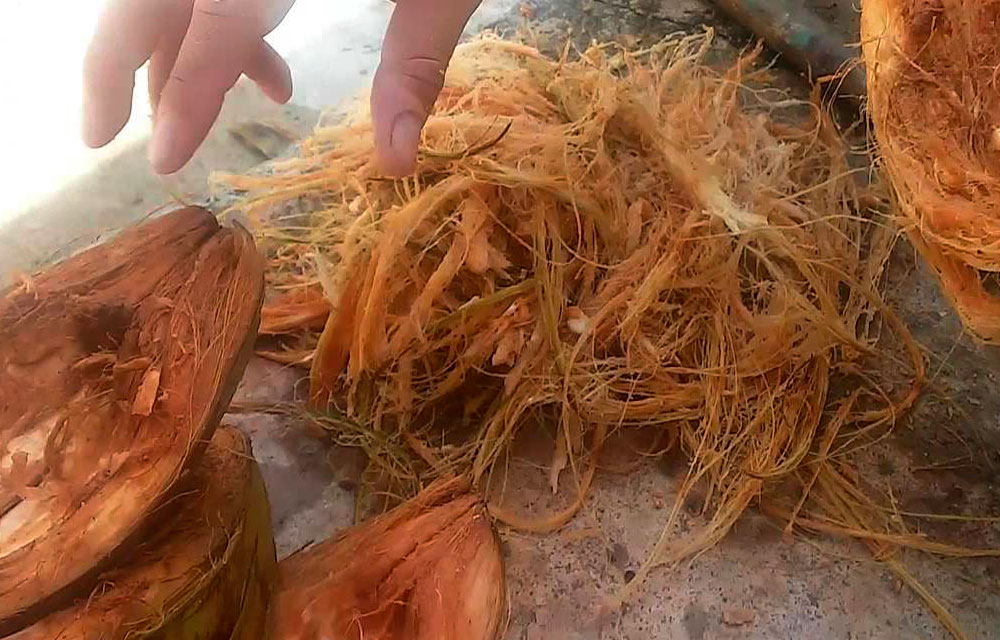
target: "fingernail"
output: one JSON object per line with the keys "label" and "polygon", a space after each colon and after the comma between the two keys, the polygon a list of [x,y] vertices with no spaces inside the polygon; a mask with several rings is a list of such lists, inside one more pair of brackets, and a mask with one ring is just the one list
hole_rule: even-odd
{"label": "fingernail", "polygon": [[177,132],[176,120],[168,116],[155,119],[154,130],[148,151],[149,161],[154,171],[159,174],[167,174],[175,172],[178,168],[174,166],[173,150]]}
{"label": "fingernail", "polygon": [[83,123],[81,135],[85,145],[91,148],[97,148],[102,146],[102,140],[96,119],[92,114],[92,109],[85,103],[83,113]]}
{"label": "fingernail", "polygon": [[85,144],[91,148],[98,148],[104,146],[110,141],[110,137],[106,131],[107,127],[96,107],[89,98],[85,97],[83,109],[83,118],[82,137]]}
{"label": "fingernail", "polygon": [[401,177],[411,174],[415,169],[417,153],[423,121],[417,114],[408,111],[398,114],[392,122],[389,138],[385,147],[378,150],[379,163],[381,168],[388,176]]}
{"label": "fingernail", "polygon": [[96,149],[103,146],[103,137],[98,132],[96,126],[89,121],[85,121],[81,134],[84,144],[91,149]]}

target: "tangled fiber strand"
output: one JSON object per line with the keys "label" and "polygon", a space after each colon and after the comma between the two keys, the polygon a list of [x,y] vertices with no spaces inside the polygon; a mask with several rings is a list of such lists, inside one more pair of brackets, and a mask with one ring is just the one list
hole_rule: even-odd
{"label": "tangled fiber strand", "polygon": [[[844,144],[822,109],[766,86],[767,70],[756,67],[757,50],[722,72],[703,64],[712,34],[667,41],[640,53],[594,46],[575,61],[547,59],[528,46],[488,38],[461,47],[426,131],[416,176],[399,182],[382,179],[373,161],[371,129],[364,121],[319,130],[301,146],[301,157],[275,164],[273,176],[220,178],[247,196],[238,207],[253,220],[271,251],[273,298],[264,329],[289,336],[288,349],[268,353],[281,361],[311,363],[311,403],[331,415],[325,427],[366,425],[372,434],[394,434],[410,451],[410,465],[400,472],[398,448],[392,451],[395,479],[409,494],[433,478],[463,472],[488,485],[520,430],[545,426],[557,434],[551,473],[574,472],[578,495],[565,510],[530,519],[494,501],[490,513],[509,526],[536,532],[553,531],[572,519],[593,483],[601,448],[610,435],[622,429],[652,428],[685,453],[691,465],[655,551],[640,572],[696,556],[719,541],[754,501],[791,529],[858,538],[894,571],[909,578],[895,552],[904,546],[957,555],[994,553],[931,544],[894,521],[863,489],[847,458],[850,452],[883,436],[916,399],[925,376],[922,358],[908,331],[881,301],[876,288],[894,235],[873,221],[872,194],[847,163]],[[704,487],[705,528],[683,536],[674,531],[681,505],[695,486]],[[322,334],[280,326],[287,319],[329,303],[331,309]],[[870,373],[873,362],[910,374],[905,385],[882,384]],[[875,348],[885,326],[903,347],[892,353]],[[925,589],[921,596],[948,615]]]}
{"label": "tangled fiber strand", "polygon": [[865,0],[863,8],[863,38],[869,85],[869,106],[882,159],[893,184],[912,241],[935,271],[970,331],[988,342],[1000,342],[1000,304],[996,276],[1000,269],[1000,101],[1000,47],[995,36],[1000,25],[1000,0]]}

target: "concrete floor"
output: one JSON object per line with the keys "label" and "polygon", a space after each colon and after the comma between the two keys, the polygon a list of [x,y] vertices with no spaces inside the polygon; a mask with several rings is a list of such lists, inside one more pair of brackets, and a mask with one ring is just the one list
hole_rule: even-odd
{"label": "concrete floor", "polygon": [[[826,541],[786,541],[767,519],[751,511],[724,542],[689,565],[657,571],[622,611],[611,613],[602,605],[624,583],[648,554],[667,516],[661,505],[667,504],[684,471],[683,459],[652,461],[627,475],[603,473],[582,513],[559,534],[541,537],[502,531],[510,598],[509,640],[615,639],[810,638],[878,639],[948,637],[928,609],[857,546]],[[890,442],[866,452],[861,463],[879,482],[892,485],[904,510],[1000,515],[1000,400],[994,376],[1000,369],[998,350],[981,348],[967,338],[928,274],[903,246],[890,267],[889,295],[926,348],[935,377],[922,403]],[[280,556],[327,536],[352,522],[354,490],[364,462],[355,451],[333,449],[301,424],[271,415],[229,415],[229,419],[250,434],[270,492]],[[29,268],[131,221],[166,200],[164,185],[148,175],[140,142],[0,231],[0,273]],[[223,121],[190,170],[170,187],[193,200],[202,199],[208,169],[245,170],[260,161],[261,155],[236,141],[229,128],[246,120],[267,120],[298,135],[308,130],[319,106],[337,101],[357,88],[350,82],[335,86],[329,60],[312,53],[293,65],[299,86],[294,107],[272,108],[246,87],[237,88]],[[713,10],[699,0],[539,0],[534,31],[542,44],[558,45],[569,31],[579,43],[629,33],[647,41],[718,20]],[[907,563],[958,617],[970,638],[1000,638],[1000,561],[946,561],[909,553]],[[514,461],[521,483],[509,499],[527,512],[545,509],[554,498],[535,458],[548,450],[544,434],[535,434],[536,440],[519,442]],[[235,402],[292,400],[300,373],[261,361],[252,362]],[[373,68],[380,36],[379,20],[357,18],[347,38],[330,47],[357,49],[358,85]],[[927,533],[975,546],[1000,546],[1000,526],[984,524],[926,526]],[[514,2],[489,3],[477,26],[494,22],[509,28],[517,21]],[[854,31],[850,1],[815,3],[835,16],[845,34]],[[742,46],[743,31],[720,22],[723,35]],[[745,609],[753,612],[753,620],[734,626],[733,615]],[[696,526],[699,516],[690,512],[682,525]]]}

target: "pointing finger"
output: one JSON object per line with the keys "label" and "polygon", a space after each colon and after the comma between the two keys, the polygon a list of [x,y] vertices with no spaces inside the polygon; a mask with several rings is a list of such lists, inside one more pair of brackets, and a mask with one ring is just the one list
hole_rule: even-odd
{"label": "pointing finger", "polygon": [[172,24],[163,26],[165,31],[150,58],[148,66],[148,84],[149,102],[155,117],[162,92],[169,78],[178,56],[182,42],[190,20],[191,13],[190,9],[175,18]]}
{"label": "pointing finger", "polygon": [[160,38],[150,58],[148,68],[148,83],[149,102],[155,115],[161,94],[168,80],[177,58],[184,37],[191,18],[192,9],[191,2],[186,2],[187,7],[182,6],[179,10],[170,14],[169,19],[160,25],[161,33]]}
{"label": "pointing finger", "polygon": [[275,50],[265,41],[261,40],[258,45],[257,54],[249,60],[244,70],[245,74],[256,83],[266,96],[275,102],[282,104],[286,103],[291,97],[292,91],[292,81],[291,72],[287,64]]}
{"label": "pointing finger", "polygon": [[90,147],[100,147],[111,141],[124,126],[130,115],[135,72],[149,58],[157,43],[159,35],[158,26],[167,13],[164,2],[136,2],[132,0],[112,0],[106,6],[99,20],[95,34],[84,59],[83,82],[83,140]]}
{"label": "pointing finger", "polygon": [[383,171],[390,175],[406,175],[414,170],[420,133],[443,85],[445,71],[463,30],[469,19],[479,4],[479,0],[398,0],[390,22],[383,47],[381,62],[373,83],[371,103],[375,134],[376,154]]}
{"label": "pointing finger", "polygon": [[251,58],[257,54],[263,28],[258,17],[249,7],[254,1],[226,0],[196,0],[190,23],[171,74],[164,87],[157,110],[153,137],[150,147],[150,160],[155,171],[162,174],[176,172],[187,162],[204,139],[218,115],[226,93],[235,83]]}

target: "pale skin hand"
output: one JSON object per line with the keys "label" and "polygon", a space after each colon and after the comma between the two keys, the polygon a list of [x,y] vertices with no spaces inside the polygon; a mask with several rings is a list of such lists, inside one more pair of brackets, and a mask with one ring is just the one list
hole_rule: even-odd
{"label": "pale skin hand", "polygon": [[[119,133],[130,117],[135,72],[149,60],[149,96],[154,112],[154,133],[148,152],[154,171],[169,175],[185,165],[205,138],[220,111],[226,93],[244,73],[271,99],[282,104],[290,99],[293,84],[288,66],[263,38],[279,24],[295,0],[108,0],[84,63],[84,141],[93,148],[105,145]],[[404,176],[414,169],[420,132],[442,87],[444,72],[466,23],[481,0],[398,0],[385,38],[380,65],[374,79],[371,102],[378,164],[387,175]],[[354,0],[329,0],[332,11],[338,3]]]}

